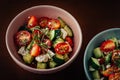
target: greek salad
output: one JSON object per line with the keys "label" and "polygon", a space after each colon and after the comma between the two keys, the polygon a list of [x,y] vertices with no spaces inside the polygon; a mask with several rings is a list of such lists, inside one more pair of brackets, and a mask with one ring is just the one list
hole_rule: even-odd
{"label": "greek salad", "polygon": [[116,37],[112,37],[112,38],[106,40],[101,43],[98,47],[94,48],[93,52],[93,56],[90,58],[89,63],[89,70],[92,75],[91,75],[93,79],[94,80],[120,80],[120,39],[119,41]]}
{"label": "greek salad", "polygon": [[15,35],[14,40],[18,50],[18,53],[21,57],[24,63],[34,68],[41,69],[46,69],[53,68],[59,66],[69,60],[70,56],[71,51],[72,52],[74,44],[73,43],[73,32],[71,28],[68,25],[61,17],[53,18],[43,17],[37,18],[36,16],[32,15],[33,16],[29,16],[28,18]]}

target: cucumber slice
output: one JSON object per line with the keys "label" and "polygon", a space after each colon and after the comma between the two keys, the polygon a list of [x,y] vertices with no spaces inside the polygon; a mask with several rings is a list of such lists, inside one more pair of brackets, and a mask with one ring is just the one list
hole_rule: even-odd
{"label": "cucumber slice", "polygon": [[64,58],[65,62],[69,60],[69,58],[68,54],[64,54]]}
{"label": "cucumber slice", "polygon": [[67,33],[62,27],[61,30],[61,35],[64,40],[68,34]]}
{"label": "cucumber slice", "polygon": [[93,51],[95,58],[99,58],[103,56],[103,54],[101,50],[100,51],[100,47],[98,47],[93,50]]}
{"label": "cucumber slice", "polygon": [[111,58],[112,54],[113,53],[108,53],[105,57],[105,62],[106,64],[110,63]]}
{"label": "cucumber slice", "polygon": [[47,65],[47,63],[39,62],[37,62],[37,69],[46,69]]}
{"label": "cucumber slice", "polygon": [[50,30],[50,31],[48,35],[49,39],[52,40],[55,38],[55,30]]}
{"label": "cucumber slice", "polygon": [[64,56],[60,54],[56,54],[53,58],[53,62],[54,61],[58,64],[56,65],[60,65],[64,63],[65,61],[64,60]]}
{"label": "cucumber slice", "polygon": [[60,22],[61,27],[65,27],[66,24],[61,17],[58,17],[58,19]]}
{"label": "cucumber slice", "polygon": [[99,61],[95,58],[91,57],[91,66],[96,69],[97,69],[101,66],[100,65]]}
{"label": "cucumber slice", "polygon": [[67,32],[68,36],[72,37],[73,35],[72,29],[66,25],[65,24],[64,30]]}
{"label": "cucumber slice", "polygon": [[59,29],[57,30],[55,30],[55,38],[59,38],[61,35],[61,30]]}
{"label": "cucumber slice", "polygon": [[94,69],[90,64],[89,69],[89,71],[95,71],[97,69]]}
{"label": "cucumber slice", "polygon": [[25,63],[30,64],[31,64],[31,63],[33,60],[35,58],[28,53],[24,55],[23,54],[23,59]]}
{"label": "cucumber slice", "polygon": [[57,29],[59,30],[50,30],[48,34],[49,39],[52,40],[56,38],[59,38],[61,35],[61,30]]}
{"label": "cucumber slice", "polygon": [[50,61],[49,63],[49,67],[52,68],[56,67],[57,63],[53,61]]}
{"label": "cucumber slice", "polygon": [[57,38],[53,43],[53,47],[57,46],[55,45],[57,44],[65,41],[61,38]]}
{"label": "cucumber slice", "polygon": [[93,79],[96,80],[100,80],[100,74],[98,70],[96,70],[92,72]]}
{"label": "cucumber slice", "polygon": [[105,69],[105,65],[103,63],[101,66],[101,70],[104,71]]}

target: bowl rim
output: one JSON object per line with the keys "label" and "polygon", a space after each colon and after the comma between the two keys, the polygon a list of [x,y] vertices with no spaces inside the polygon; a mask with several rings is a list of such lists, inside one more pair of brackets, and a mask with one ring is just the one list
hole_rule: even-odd
{"label": "bowl rim", "polygon": [[84,70],[86,76],[88,80],[91,80],[90,75],[89,77],[88,71],[86,67],[88,67],[86,65],[86,61],[87,51],[90,46],[90,45],[94,39],[95,39],[101,35],[107,32],[113,31],[116,30],[120,30],[120,28],[111,28],[101,31],[94,36],[92,38],[88,43],[85,50],[83,58],[83,62]]}
{"label": "bowl rim", "polygon": [[[36,5],[38,6],[33,6],[26,9],[22,11],[13,18],[11,22],[10,22],[6,31],[5,39],[6,43],[6,45],[8,52],[12,58],[17,64],[18,65],[25,69],[26,70],[30,69],[28,70],[31,72],[35,71],[35,73],[39,73],[40,70],[41,74],[45,74],[44,73],[46,74],[47,71],[47,73],[51,73],[51,71],[54,72],[56,72],[56,70],[59,71],[62,69],[63,69],[69,65],[74,61],[72,60],[76,60],[75,59],[79,53],[80,50],[82,45],[82,31],[80,26],[78,22],[75,18],[75,17],[72,16],[68,11],[56,6],[50,5]],[[80,40],[78,46],[78,48],[75,52],[75,53],[68,61],[61,65],[54,68],[46,69],[39,69],[33,68],[24,64],[25,63],[20,62],[17,58],[13,56],[10,49],[9,48],[9,44],[8,46],[9,40],[8,39],[8,35],[10,28],[10,27],[14,21],[15,20],[16,20],[18,16],[22,15],[23,13],[35,8],[42,8],[43,7],[47,7],[57,9],[63,12],[68,15],[73,19],[79,30],[78,30],[80,34]],[[34,71],[31,71],[32,70]]]}

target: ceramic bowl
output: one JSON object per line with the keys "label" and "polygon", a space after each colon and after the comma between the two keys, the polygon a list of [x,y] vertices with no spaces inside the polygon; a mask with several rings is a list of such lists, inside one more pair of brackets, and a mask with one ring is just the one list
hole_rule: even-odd
{"label": "ceramic bowl", "polygon": [[[75,18],[68,12],[65,10],[55,6],[47,5],[40,5],[32,7],[31,7],[25,10],[20,13],[15,17],[14,18],[10,23],[7,29],[6,34],[6,45],[9,53],[12,58],[18,65],[24,69],[29,71],[32,72],[42,74],[46,74],[56,72],[61,70],[65,68],[71,64],[75,59],[78,56],[79,52],[80,48],[81,50],[82,40],[82,33],[81,28],[79,24]],[[72,51],[71,56],[69,60],[63,64],[57,67],[49,69],[36,69],[26,65],[27,64],[24,64],[22,60],[18,54],[17,51],[14,41],[14,36],[16,32],[17,32],[20,27],[19,26],[23,25],[24,22],[28,16],[30,16],[31,15],[35,15],[33,16],[39,17],[46,16],[52,18],[57,18],[58,16],[62,18],[71,28],[73,30],[74,38],[74,44],[73,53]]]}
{"label": "ceramic bowl", "polygon": [[83,59],[84,63],[83,61],[84,69],[87,79],[88,77],[88,80],[92,80],[91,74],[88,69],[89,64],[88,66],[89,63],[88,62],[90,58],[93,54],[93,49],[97,47],[105,40],[109,39],[113,37],[118,37],[116,38],[120,39],[120,28],[110,28],[112,29],[108,29],[101,32],[94,36],[90,41],[87,46],[85,50],[84,57],[84,61]]}

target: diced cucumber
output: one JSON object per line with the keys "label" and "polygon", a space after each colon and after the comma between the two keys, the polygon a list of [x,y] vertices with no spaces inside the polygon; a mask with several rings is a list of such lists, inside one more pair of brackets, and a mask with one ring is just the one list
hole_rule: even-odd
{"label": "diced cucumber", "polygon": [[57,44],[65,41],[61,38],[57,38],[53,43],[53,47],[57,46],[55,45]]}
{"label": "diced cucumber", "polygon": [[60,22],[61,27],[65,27],[66,24],[61,17],[58,17],[58,19]]}
{"label": "diced cucumber", "polygon": [[55,30],[55,37],[58,38],[61,36],[61,30],[59,29],[57,30]]}
{"label": "diced cucumber", "polygon": [[99,61],[95,58],[91,57],[91,66],[96,69],[97,69],[101,66],[100,65]]}
{"label": "diced cucumber", "polygon": [[56,65],[60,65],[64,63],[65,61],[64,60],[64,56],[60,54],[56,54],[53,58],[53,62],[54,61],[58,64]]}
{"label": "diced cucumber", "polygon": [[66,25],[65,24],[64,30],[67,32],[68,36],[72,37],[73,35],[72,29]]}
{"label": "diced cucumber", "polygon": [[46,69],[47,67],[47,63],[39,62],[37,62],[37,69]]}
{"label": "diced cucumber", "polygon": [[49,34],[48,35],[49,39],[52,40],[54,39],[55,35],[55,30],[50,30]]}
{"label": "diced cucumber", "polygon": [[56,57],[62,60],[64,60],[64,55],[60,54],[57,54],[56,52]]}
{"label": "diced cucumber", "polygon": [[92,72],[93,79],[96,80],[100,80],[100,74],[98,70],[96,70]]}
{"label": "diced cucumber", "polygon": [[57,29],[59,30],[50,30],[48,34],[49,39],[52,40],[56,38],[60,37],[61,33],[61,30]]}
{"label": "diced cucumber", "polygon": [[31,63],[33,60],[35,58],[28,53],[25,55],[23,55],[23,59],[25,63],[30,64],[31,64]]}
{"label": "diced cucumber", "polygon": [[64,40],[68,34],[67,33],[62,27],[61,30],[61,35]]}
{"label": "diced cucumber", "polygon": [[100,51],[100,47],[98,47],[93,50],[93,51],[95,58],[99,58],[103,56],[103,54],[101,50]]}
{"label": "diced cucumber", "polygon": [[112,54],[113,53],[108,53],[105,57],[105,62],[106,64],[110,63],[111,58]]}
{"label": "diced cucumber", "polygon": [[64,54],[64,58],[65,62],[69,60],[69,58],[68,54]]}
{"label": "diced cucumber", "polygon": [[101,70],[104,71],[105,69],[105,65],[103,63],[101,66]]}
{"label": "diced cucumber", "polygon": [[49,67],[52,68],[56,67],[57,63],[53,61],[50,61],[49,63]]}
{"label": "diced cucumber", "polygon": [[95,71],[97,69],[94,69],[90,64],[89,69],[89,71]]}

